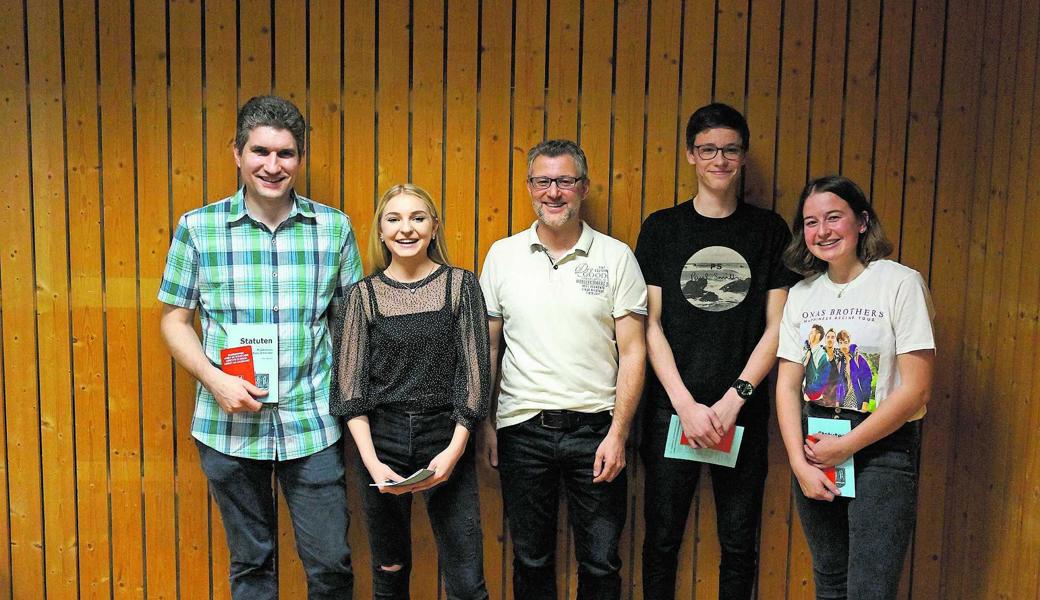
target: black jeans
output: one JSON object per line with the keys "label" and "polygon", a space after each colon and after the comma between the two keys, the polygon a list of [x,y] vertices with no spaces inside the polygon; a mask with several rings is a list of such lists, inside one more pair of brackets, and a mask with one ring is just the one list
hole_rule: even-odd
{"label": "black jeans", "polygon": [[[645,467],[645,534],[643,550],[643,597],[658,600],[674,599],[677,559],[690,508],[698,483],[703,463],[664,457],[664,450],[672,411],[651,407],[644,416],[644,428],[641,454]],[[745,600],[752,597],[757,574],[759,534],[764,487],[768,466],[766,425],[746,426],[735,468],[711,465],[712,486],[717,516],[717,532],[721,548],[721,560],[719,568],[719,598]]]}
{"label": "black jeans", "polygon": [[275,559],[278,540],[276,506],[272,484],[272,473],[276,476],[287,502],[295,533],[297,548],[306,573],[309,599],[350,599],[353,591],[353,576],[347,533],[349,522],[341,444],[337,442],[314,454],[287,461],[254,460],[227,455],[197,442],[202,468],[208,479],[210,492],[219,506],[231,556],[230,578],[232,596],[235,600],[262,600],[278,598],[278,581]]}
{"label": "black jeans", "polygon": [[[830,502],[807,499],[794,480],[794,498],[812,556],[817,598],[866,600],[895,598],[905,558],[916,520],[917,492],[917,459],[920,440],[919,422],[909,422],[895,432],[854,454],[856,497],[852,498],[839,497]],[[803,412],[803,434],[805,425],[805,415],[829,418],[835,417],[835,410],[807,404]],[[853,428],[869,417],[860,413],[841,411],[840,416],[851,420]]]}
{"label": "black jeans", "polygon": [[575,539],[575,553],[578,564],[578,599],[607,600],[619,598],[621,592],[619,540],[626,521],[627,491],[627,472],[623,471],[610,483],[593,483],[593,464],[596,451],[608,431],[611,420],[609,413],[603,413],[598,423],[582,425],[572,429],[548,429],[542,426],[539,417],[498,430],[499,467],[504,504],[514,551],[514,596],[519,600],[540,600],[556,598],[555,555],[560,482],[561,478],[567,498],[568,515]]}
{"label": "black jeans", "polygon": [[[448,481],[423,493],[438,551],[439,566],[449,599],[483,600],[488,598],[483,570],[483,556],[479,501],[473,449],[470,443]],[[362,500],[372,553],[373,598],[400,600],[409,598],[409,579],[412,563],[410,525],[412,495],[384,494],[369,486],[372,482],[367,470],[359,461]],[[371,433],[377,457],[405,478],[427,464],[448,446],[455,428],[450,409],[433,413],[410,413],[391,410],[377,410],[369,415]],[[436,596],[436,590],[422,590],[421,598]],[[389,571],[382,567],[402,566],[398,571]]]}

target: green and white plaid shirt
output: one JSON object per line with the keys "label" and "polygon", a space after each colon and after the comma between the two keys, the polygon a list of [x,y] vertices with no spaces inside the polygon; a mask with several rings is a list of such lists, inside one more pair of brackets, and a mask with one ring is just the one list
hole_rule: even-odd
{"label": "green and white plaid shirt", "polygon": [[182,215],[173,237],[157,299],[164,303],[200,311],[203,349],[212,363],[220,365],[220,350],[226,346],[226,323],[269,323],[278,325],[279,403],[266,405],[257,413],[225,413],[205,387],[198,384],[191,434],[202,443],[225,454],[250,459],[287,460],[310,455],[336,442],[342,436],[338,419],[329,415],[329,400],[333,366],[333,344],[329,322],[345,295],[345,290],[362,276],[361,261],[349,218],[342,212],[294,194],[294,205],[287,219],[273,232],[247,214],[242,189],[233,196]]}

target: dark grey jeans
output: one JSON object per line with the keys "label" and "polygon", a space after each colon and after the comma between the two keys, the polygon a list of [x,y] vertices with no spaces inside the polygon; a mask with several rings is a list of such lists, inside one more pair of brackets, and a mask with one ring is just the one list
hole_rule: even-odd
{"label": "dark grey jeans", "polygon": [[627,471],[622,471],[612,482],[593,483],[593,464],[596,451],[610,427],[611,415],[605,412],[592,418],[594,422],[567,429],[549,429],[543,426],[538,417],[498,430],[499,467],[504,504],[514,551],[514,596],[519,600],[551,600],[556,598],[555,558],[560,482],[566,492],[568,516],[574,534],[575,554],[578,565],[578,600],[608,600],[620,598],[621,592],[619,541],[627,516]]}
{"label": "dark grey jeans", "polygon": [[[813,559],[814,579],[817,599],[884,600],[896,597],[899,580],[916,519],[917,495],[917,465],[920,436],[919,422],[910,422],[888,436],[854,454],[856,498],[838,498],[831,502],[806,499],[795,479],[794,495],[798,511]],[[835,417],[835,410],[807,405],[802,416]],[[840,417],[852,419],[853,428],[869,417],[843,410]]]}
{"label": "dark grey jeans", "polygon": [[272,473],[276,476],[287,502],[295,533],[298,552],[306,573],[309,600],[348,599],[352,597],[353,575],[347,533],[349,522],[341,444],[337,442],[321,451],[301,458],[284,461],[254,460],[230,456],[196,442],[211,492],[220,509],[231,557],[230,578],[232,597],[236,600],[265,600],[278,598],[278,581],[275,560],[278,539],[276,505],[272,484]]}
{"label": "dark grey jeans", "polygon": [[[644,510],[646,535],[644,539],[642,571],[644,597],[659,600],[674,599],[679,552],[690,508],[704,463],[664,457],[669,425],[674,412],[650,406],[643,417],[644,426],[641,453],[645,467]],[[752,598],[757,577],[759,534],[764,488],[768,467],[766,422],[746,426],[735,468],[710,465],[717,520],[716,526],[721,549],[718,598],[722,600],[747,600]]]}
{"label": "dark grey jeans", "polygon": [[[448,599],[453,600],[484,600],[488,598],[484,576],[479,500],[473,451],[471,442],[447,482],[422,493],[437,546],[439,567],[443,577]],[[396,495],[380,493],[377,488],[370,487],[371,478],[359,459],[359,468],[362,500],[372,553],[373,597],[379,599],[406,600],[409,596],[409,579],[412,561],[410,528],[412,494]],[[450,443],[455,427],[449,408],[435,413],[410,413],[394,410],[377,410],[369,415],[371,433],[377,457],[404,478],[425,466]],[[436,590],[420,590],[419,598],[436,597]],[[401,565],[401,570],[389,571],[382,567]]]}

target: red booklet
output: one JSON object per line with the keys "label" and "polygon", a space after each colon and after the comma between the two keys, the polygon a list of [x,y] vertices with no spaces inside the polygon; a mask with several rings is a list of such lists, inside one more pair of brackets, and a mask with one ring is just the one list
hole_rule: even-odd
{"label": "red booklet", "polygon": [[245,346],[235,347],[222,349],[220,353],[221,357],[221,367],[224,372],[238,377],[256,386],[253,358],[252,346],[247,345]]}
{"label": "red booklet", "polygon": [[[735,435],[736,427],[730,427],[723,439],[715,446],[712,449],[727,453],[731,450]],[[689,441],[684,432],[681,435],[680,443],[688,446],[692,446]]]}

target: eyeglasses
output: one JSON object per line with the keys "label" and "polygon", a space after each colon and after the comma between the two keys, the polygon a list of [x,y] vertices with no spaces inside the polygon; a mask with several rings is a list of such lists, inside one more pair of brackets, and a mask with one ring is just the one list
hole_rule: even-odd
{"label": "eyeglasses", "polygon": [[538,177],[528,177],[527,180],[534,189],[541,190],[546,190],[555,182],[559,190],[572,190],[580,183],[585,181],[586,177],[574,177],[566,176],[555,178],[540,176]]}
{"label": "eyeglasses", "polygon": [[721,151],[724,158],[728,160],[738,160],[743,156],[744,150],[741,146],[733,145],[728,145],[721,148],[715,145],[709,144],[704,145],[694,145],[693,147],[696,152],[698,157],[703,160],[710,160],[715,158],[717,154]]}

